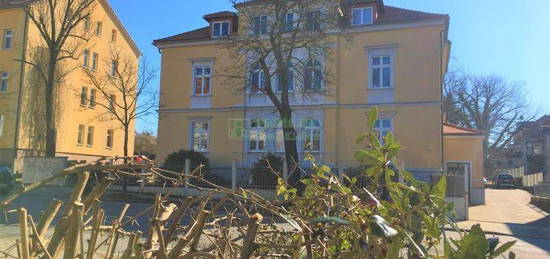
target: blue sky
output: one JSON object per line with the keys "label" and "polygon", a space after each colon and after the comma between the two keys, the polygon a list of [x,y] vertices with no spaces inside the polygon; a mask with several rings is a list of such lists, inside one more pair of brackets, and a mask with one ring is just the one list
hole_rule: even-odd
{"label": "blue sky", "polygon": [[[450,14],[451,22],[449,38],[453,43],[451,67],[460,69],[473,74],[482,75],[499,75],[511,81],[523,83],[533,112],[540,114],[550,114],[550,0],[532,0],[526,1],[506,0],[384,0],[387,5],[429,12]],[[152,40],[202,27],[207,24],[202,18],[203,14],[232,9],[228,0],[132,0],[130,5],[128,0],[110,0],[111,4],[147,59],[158,68],[160,68],[160,56],[157,49],[151,45]],[[137,131],[150,130],[156,133],[157,119],[152,117],[137,123]]]}

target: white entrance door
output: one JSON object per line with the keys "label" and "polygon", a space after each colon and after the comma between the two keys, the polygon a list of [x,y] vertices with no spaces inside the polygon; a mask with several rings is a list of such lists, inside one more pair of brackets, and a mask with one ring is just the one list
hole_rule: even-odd
{"label": "white entrance door", "polygon": [[471,185],[471,162],[467,161],[461,162],[458,162],[450,161],[446,163],[447,174],[460,175],[464,176],[465,186],[465,199],[469,204],[471,201],[470,195],[472,186]]}

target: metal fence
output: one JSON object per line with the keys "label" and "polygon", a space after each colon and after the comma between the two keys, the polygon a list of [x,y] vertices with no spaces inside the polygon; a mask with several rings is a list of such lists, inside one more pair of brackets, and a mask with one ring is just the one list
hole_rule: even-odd
{"label": "metal fence", "polygon": [[464,176],[460,175],[446,174],[434,174],[431,176],[432,182],[432,184],[436,184],[440,179],[443,176],[447,177],[446,178],[446,197],[461,198],[465,197],[465,180]]}

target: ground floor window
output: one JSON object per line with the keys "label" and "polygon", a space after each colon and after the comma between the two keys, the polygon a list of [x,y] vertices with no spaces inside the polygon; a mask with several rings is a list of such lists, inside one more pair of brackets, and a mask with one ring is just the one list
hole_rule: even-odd
{"label": "ground floor window", "polygon": [[249,140],[249,150],[252,151],[265,151],[266,149],[266,140],[267,136],[265,128],[267,123],[263,120],[258,120],[254,119],[250,121]]}
{"label": "ground floor window", "polygon": [[112,149],[113,147],[114,134],[114,130],[108,130],[107,133],[106,146],[108,149]]}
{"label": "ground floor window", "polygon": [[383,144],[384,142],[384,138],[388,133],[393,132],[393,120],[390,118],[382,118],[380,119],[379,119],[375,122],[374,131],[378,133],[380,143]]}
{"label": "ground floor window", "polygon": [[192,147],[194,151],[202,152],[206,152],[208,151],[209,139],[208,141],[209,135],[209,123],[206,121],[196,121],[192,122]]}
{"label": "ground floor window", "polygon": [[0,139],[3,135],[4,121],[4,115],[0,115]]}
{"label": "ground floor window", "polygon": [[78,132],[77,141],[77,145],[83,145],[84,141],[85,127],[84,125],[79,125]]}
{"label": "ground floor window", "polygon": [[88,128],[87,141],[87,146],[91,147],[92,145],[93,147],[94,135],[94,128],[93,126],[89,126]]}
{"label": "ground floor window", "polygon": [[321,125],[319,121],[315,119],[306,119],[303,123],[304,133],[304,137],[303,141],[304,147],[304,151],[313,152],[317,152],[321,150]]}

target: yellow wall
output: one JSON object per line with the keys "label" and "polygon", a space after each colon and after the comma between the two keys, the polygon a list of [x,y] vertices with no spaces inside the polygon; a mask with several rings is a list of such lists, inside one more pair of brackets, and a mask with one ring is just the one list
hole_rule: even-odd
{"label": "yellow wall", "polygon": [[[104,73],[110,69],[110,57],[113,52],[119,52],[122,58],[128,60],[137,66],[140,54],[129,36],[125,34],[125,30],[117,22],[116,18],[105,1],[101,0],[94,7],[91,18],[91,30],[85,34],[90,40],[86,42],[74,38],[67,42],[67,46],[77,46],[78,60],[69,59],[60,63],[59,68],[63,71],[68,73],[59,85],[57,95],[57,155],[64,156],[77,160],[93,160],[101,156],[123,156],[123,138],[124,132],[120,123],[105,115],[107,110],[99,105],[93,109],[89,107],[80,107],[80,91],[83,86],[88,87],[88,97],[90,93],[90,89],[94,88],[82,68],[83,61],[82,53],[84,49],[90,49],[90,65],[94,51],[99,54],[98,69],[97,73]],[[37,82],[33,75],[31,66],[26,65],[24,75],[25,81],[22,94],[20,135],[18,145],[19,150],[43,150],[43,142],[36,142],[30,141],[39,134],[30,130],[34,128],[26,120],[32,114],[37,114],[36,109],[43,96],[36,96]],[[22,26],[17,27],[15,34],[17,40],[13,43],[17,48],[21,48],[23,39],[26,38],[28,44],[26,55],[29,56],[33,50],[44,45],[37,29],[30,21],[27,35],[23,35],[24,30]],[[17,24],[24,24],[25,16],[21,8],[0,10],[0,29],[4,28],[10,21]],[[92,146],[82,145],[77,145],[78,128],[80,124],[94,127],[94,140]],[[112,150],[106,147],[107,130],[115,130]],[[129,155],[133,155],[134,132],[134,125],[132,124],[129,137]],[[95,36],[95,30],[97,21],[102,22],[102,36]],[[6,138],[12,142],[16,139],[12,131],[9,137],[0,139],[0,150]],[[98,92],[96,102],[106,104],[107,100]],[[117,31],[117,38],[115,43],[111,42],[112,29]],[[123,100],[121,94],[113,89],[113,94],[117,94],[117,101]],[[6,61],[15,69],[19,63],[15,61]],[[80,33],[84,32],[84,27],[82,23],[76,32]],[[0,72],[2,69],[4,59],[0,59]],[[13,13],[6,17],[3,13],[9,11]],[[15,122],[10,119],[10,123],[15,129]],[[38,128],[37,132],[44,132]],[[17,80],[21,77],[17,74]],[[10,82],[10,86],[16,84]]]}
{"label": "yellow wall", "polygon": [[7,164],[12,162],[14,152],[13,150],[14,146],[17,105],[17,97],[19,92],[20,82],[21,63],[14,60],[20,59],[23,52],[23,47],[25,23],[25,15],[22,9],[16,8],[9,9],[0,9],[0,44],[3,44],[4,31],[8,29],[13,31],[12,49],[4,49],[0,48],[0,72],[9,72],[8,87],[8,91],[4,93],[0,93],[0,115],[4,115],[3,135],[0,138],[0,164]]}
{"label": "yellow wall", "polygon": [[426,27],[381,31],[357,33],[351,35],[351,44],[345,38],[341,38],[339,42],[338,60],[339,72],[337,77],[338,85],[339,102],[343,104],[351,104],[364,103],[367,98],[367,87],[369,75],[368,60],[365,47],[386,46],[395,46],[394,68],[396,92],[395,102],[441,102],[441,74],[440,66],[441,54],[440,47],[441,43],[440,32],[444,29],[443,25]]}
{"label": "yellow wall", "polygon": [[235,71],[235,64],[230,57],[230,52],[222,45],[217,45],[195,46],[172,48],[164,49],[162,53],[161,94],[161,108],[174,109],[185,109],[191,107],[192,85],[193,72],[192,69],[193,60],[209,59],[213,58],[214,65],[211,91],[212,97],[212,108],[233,107],[243,103],[242,80],[229,80],[226,75],[240,73]]}
{"label": "yellow wall", "polygon": [[483,178],[484,176],[483,149],[483,138],[481,137],[474,138],[470,137],[446,137],[444,139],[444,160],[449,161],[472,162],[472,187],[477,188],[484,188]]}

